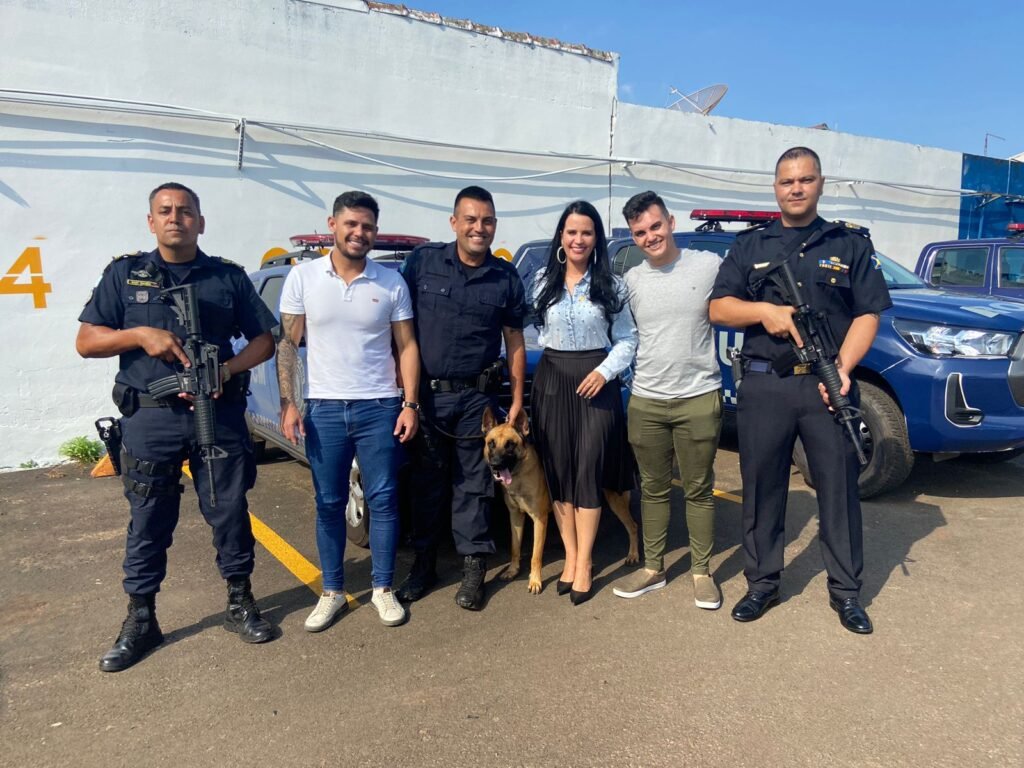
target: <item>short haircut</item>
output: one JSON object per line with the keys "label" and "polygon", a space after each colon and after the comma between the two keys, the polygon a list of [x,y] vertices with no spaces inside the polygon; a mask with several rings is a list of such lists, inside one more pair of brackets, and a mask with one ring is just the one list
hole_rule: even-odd
{"label": "short haircut", "polygon": [[805,157],[809,157],[813,160],[819,176],[822,175],[822,168],[820,159],[817,153],[808,147],[798,146],[786,150],[778,159],[775,166],[775,173],[778,174],[779,167],[783,162],[795,160]]}
{"label": "short haircut", "polygon": [[153,201],[159,192],[166,190],[179,191],[186,193],[190,196],[195,206],[197,214],[201,215],[200,201],[198,195],[190,188],[178,182],[166,182],[153,189],[149,196],[149,203],[151,208]]}
{"label": "short haircut", "polygon": [[372,212],[376,221],[379,217],[379,207],[375,199],[367,193],[360,191],[349,191],[337,196],[334,202],[332,215],[336,218],[343,209],[365,209]]}
{"label": "short haircut", "polygon": [[453,212],[458,209],[459,202],[463,199],[469,199],[490,204],[493,210],[495,207],[493,197],[489,191],[479,186],[472,185],[462,189],[456,196],[453,208]]}
{"label": "short haircut", "polygon": [[670,217],[669,212],[662,198],[654,192],[649,190],[632,196],[626,203],[622,210],[623,215],[628,224],[639,217],[653,205],[657,205],[664,215],[666,219]]}

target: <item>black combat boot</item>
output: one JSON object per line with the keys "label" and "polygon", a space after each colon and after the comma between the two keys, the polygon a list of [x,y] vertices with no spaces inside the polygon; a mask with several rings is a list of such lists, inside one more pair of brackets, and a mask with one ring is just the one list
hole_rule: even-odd
{"label": "black combat boot", "polygon": [[148,652],[162,643],[164,639],[158,624],[155,613],[155,594],[147,595],[129,595],[128,613],[113,647],[100,659],[99,668],[106,672],[116,672],[124,670],[136,663]]}
{"label": "black combat boot", "polygon": [[486,560],[481,556],[469,555],[464,558],[463,571],[463,580],[456,594],[455,601],[460,607],[470,610],[479,610],[483,607],[484,595],[484,580],[486,573]]}
{"label": "black combat boot", "polygon": [[409,574],[395,592],[395,596],[402,602],[415,602],[422,598],[437,582],[436,565],[436,551],[430,550],[425,552],[417,552]]}
{"label": "black combat boot", "polygon": [[251,590],[250,580],[246,577],[234,577],[227,580],[228,604],[223,627],[228,631],[238,633],[243,642],[254,644],[266,642],[272,639],[274,634],[272,625],[262,618]]}

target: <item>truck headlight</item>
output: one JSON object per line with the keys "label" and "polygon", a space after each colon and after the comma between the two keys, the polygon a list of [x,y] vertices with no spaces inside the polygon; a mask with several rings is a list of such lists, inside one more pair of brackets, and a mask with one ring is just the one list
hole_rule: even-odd
{"label": "truck headlight", "polygon": [[914,348],[926,354],[940,356],[992,358],[997,357],[1008,357],[1017,339],[1020,334],[943,325],[909,320],[896,320],[893,325],[903,339]]}

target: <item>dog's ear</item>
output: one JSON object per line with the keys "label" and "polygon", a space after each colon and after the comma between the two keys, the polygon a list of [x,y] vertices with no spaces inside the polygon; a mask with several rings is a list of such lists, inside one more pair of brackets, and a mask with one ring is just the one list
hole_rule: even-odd
{"label": "dog's ear", "polygon": [[482,420],[482,432],[485,434],[496,426],[496,422],[495,417],[490,407],[489,406],[484,409]]}
{"label": "dog's ear", "polygon": [[529,435],[530,429],[528,416],[525,411],[520,411],[517,416],[515,424],[513,425],[518,432],[524,437]]}

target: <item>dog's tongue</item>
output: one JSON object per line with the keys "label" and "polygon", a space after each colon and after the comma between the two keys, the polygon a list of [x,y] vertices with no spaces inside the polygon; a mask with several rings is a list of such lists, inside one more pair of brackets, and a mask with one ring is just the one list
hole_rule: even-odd
{"label": "dog's tongue", "polygon": [[507,486],[511,484],[512,479],[510,471],[507,469],[500,469],[495,473],[497,478],[503,485]]}

